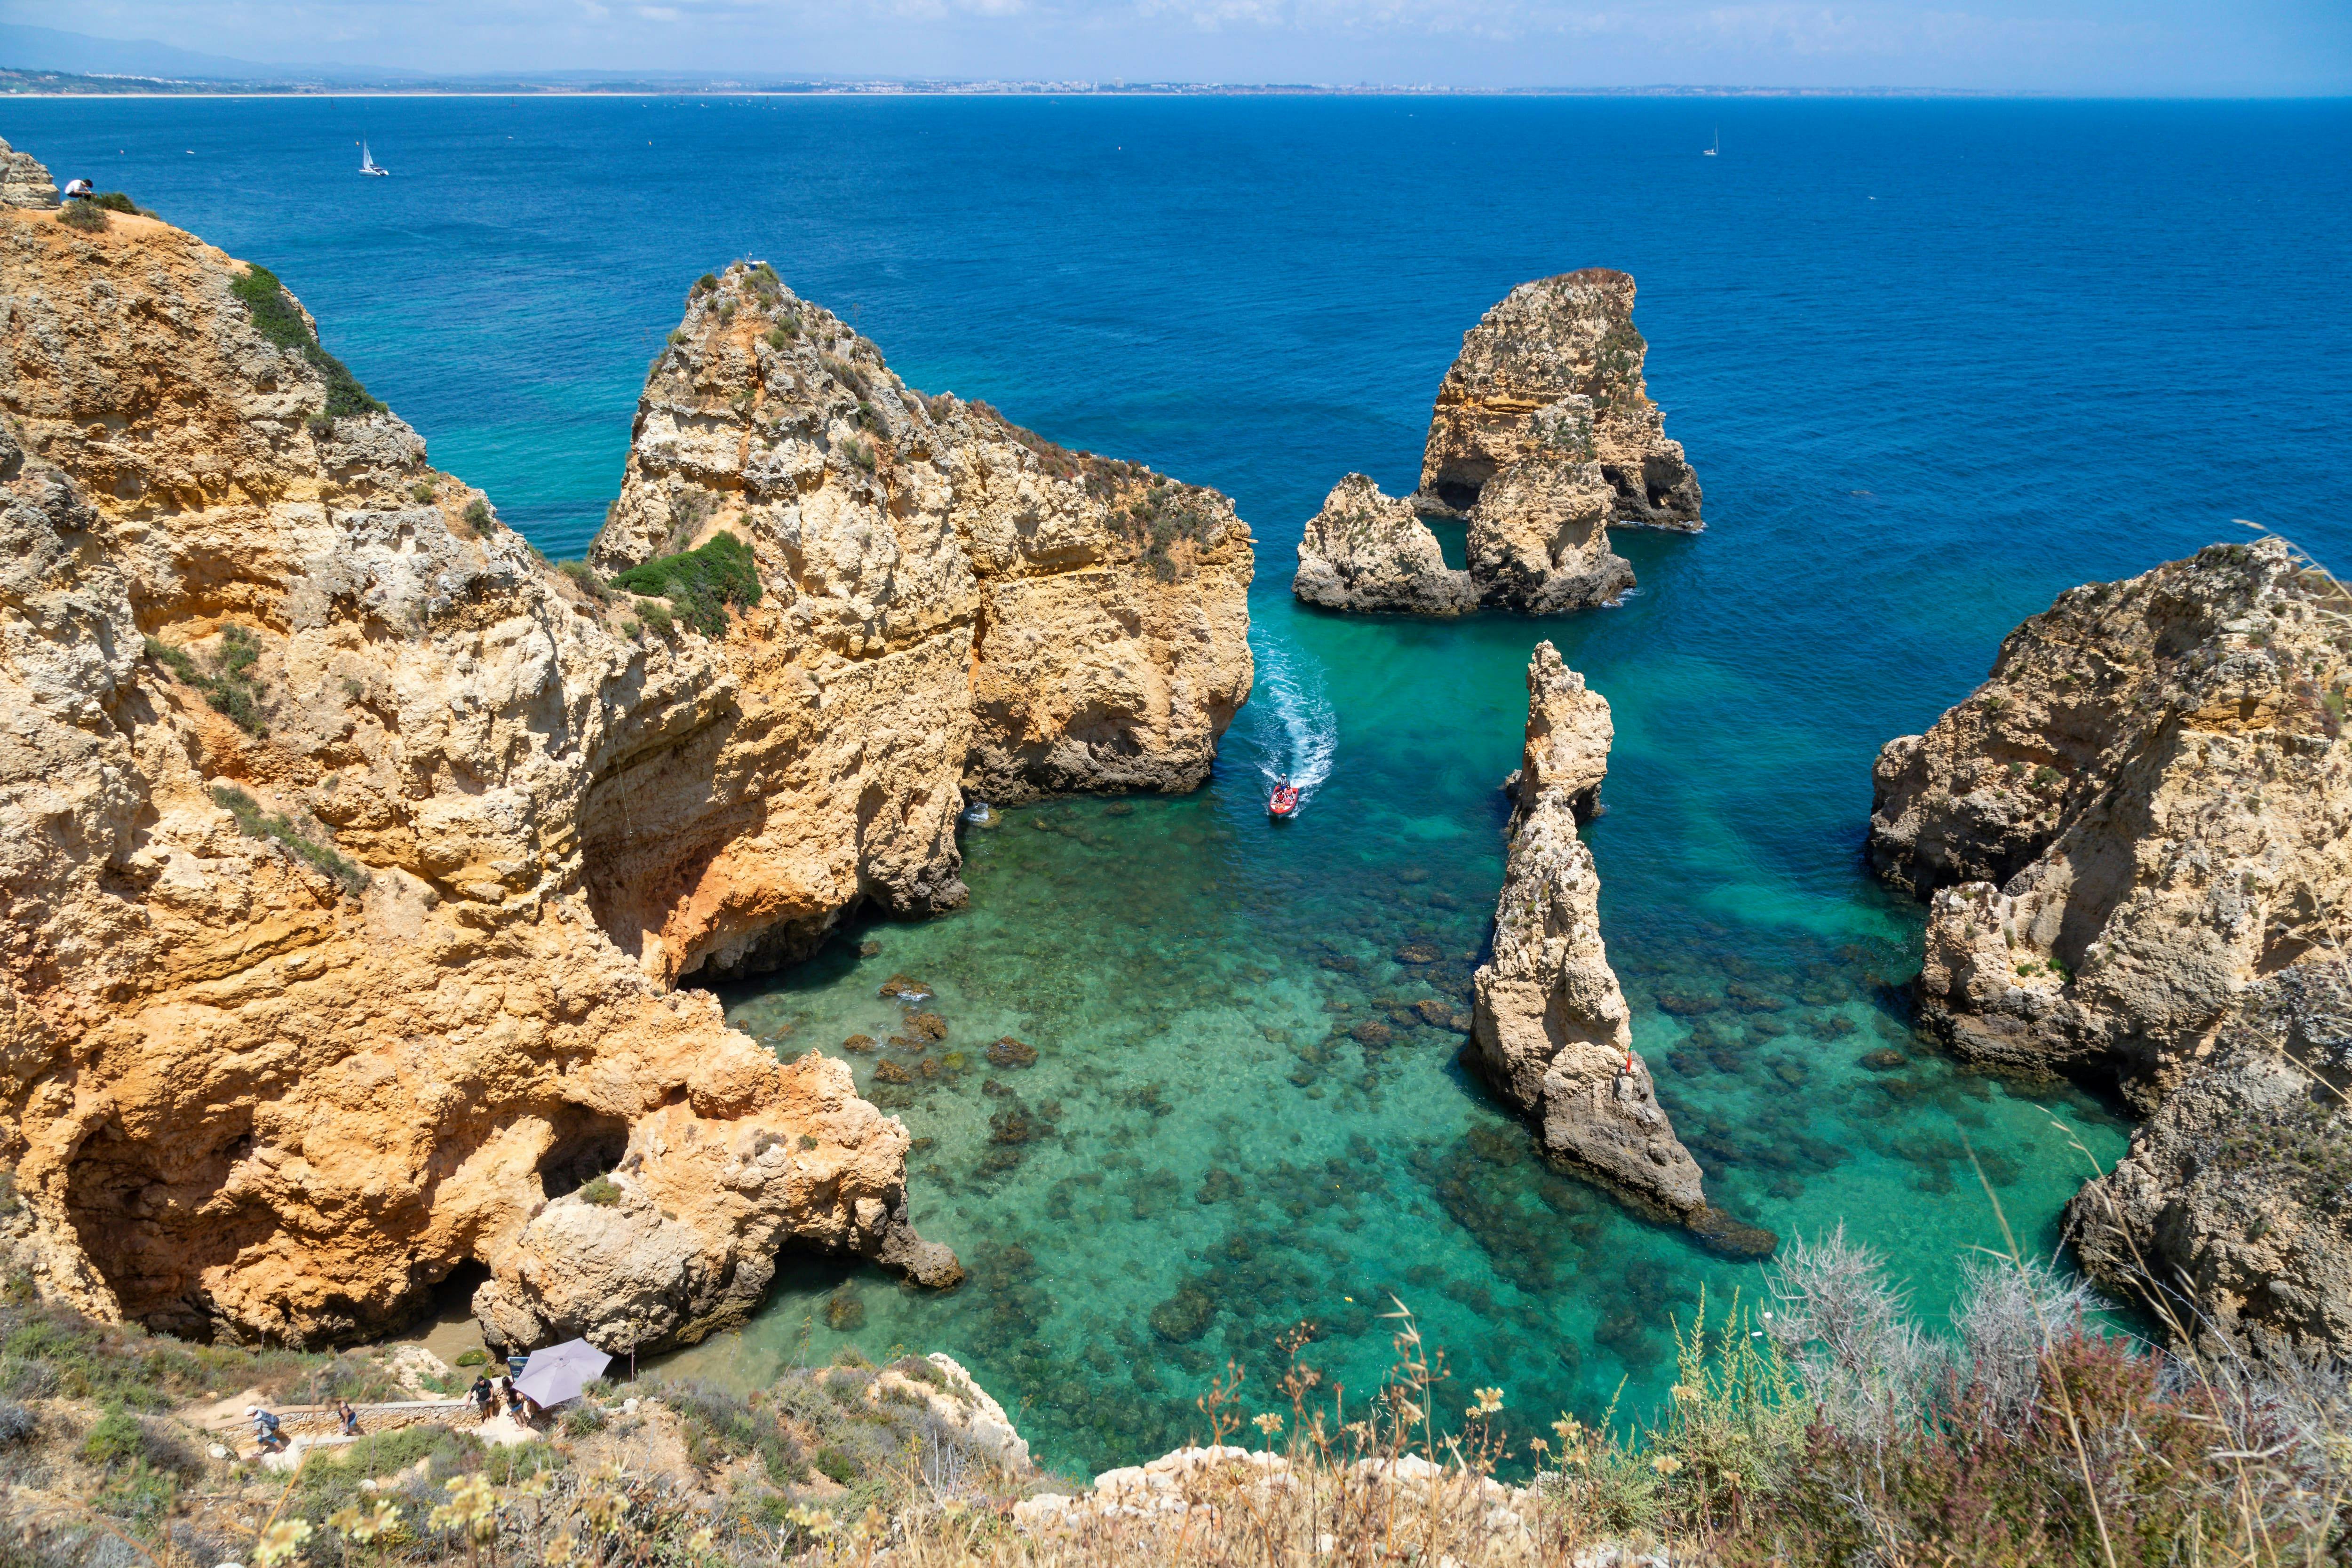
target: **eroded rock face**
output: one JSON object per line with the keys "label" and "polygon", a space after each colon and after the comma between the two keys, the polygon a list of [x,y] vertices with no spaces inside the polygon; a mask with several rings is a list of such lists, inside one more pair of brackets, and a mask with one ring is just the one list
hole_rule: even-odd
{"label": "eroded rock face", "polygon": [[1538,1120],[1545,1151],[1652,1207],[1683,1219],[1706,1212],[1701,1170],[1674,1134],[1645,1064],[1632,1047],[1630,1013],[1607,956],[1598,922],[1599,878],[1591,856],[1576,834],[1579,806],[1589,811],[1603,773],[1612,732],[1607,706],[1546,642],[1538,645],[1530,664],[1527,752],[1490,961],[1475,974],[1473,1049],[1484,1071],[1506,1096]]}
{"label": "eroded rock face", "polygon": [[[1425,447],[1421,485],[1424,497],[1474,515],[1490,483],[1521,463],[1577,467],[1591,462],[1609,493],[1607,522],[1685,530],[1701,528],[1699,487],[1679,445],[1663,436],[1663,416],[1647,394],[1643,374],[1647,344],[1631,321],[1636,288],[1630,275],[1606,268],[1591,268],[1520,284],[1472,328],[1440,388]],[[1531,494],[1565,488],[1553,484],[1527,487]]]}
{"label": "eroded rock face", "polygon": [[978,404],[912,392],[845,322],[792,294],[768,268],[739,265],[698,288],[641,400],[625,486],[591,556],[613,574],[730,533],[752,547],[763,595],[710,649],[731,676],[732,709],[681,751],[666,736],[596,780],[585,822],[596,910],[616,941],[663,975],[723,976],[767,967],[810,948],[840,912],[863,898],[906,913],[951,907],[963,899],[952,827],[966,791],[998,803],[1088,790],[1189,790],[1205,780],[1218,739],[1250,689],[1246,599],[1252,537],[1225,498],[1122,462],[1065,451]]}
{"label": "eroded rock face", "polygon": [[2086,1272],[2122,1299],[2159,1296],[2176,1321],[2207,1347],[2283,1364],[2352,1357],[2352,1115],[2344,1093],[2352,1084],[2352,964],[2332,952],[2297,963],[2249,987],[2207,1057],[2189,1069],[2151,1121],[2136,1131],[2128,1157],[2079,1193],[2067,1210],[2067,1227]]}
{"label": "eroded rock face", "polygon": [[[1360,474],[1345,479],[1307,529],[1294,588],[1300,597],[1336,608],[1452,613],[1466,602],[1523,613],[1549,614],[1616,603],[1635,583],[1631,564],[1609,548],[1610,525],[1699,530],[1701,491],[1678,444],[1668,439],[1642,377],[1646,344],[1631,322],[1635,284],[1622,272],[1591,269],[1520,285],[1471,329],[1440,387],[1425,447],[1419,490],[1408,502],[1388,500]],[[1436,540],[1415,514],[1464,520],[1467,586],[1444,566]]]}
{"label": "eroded rock face", "polygon": [[[715,645],[691,632],[633,642],[491,516],[478,493],[425,466],[423,441],[388,413],[324,419],[325,383],[302,355],[266,342],[230,288],[242,266],[166,224],[124,216],[87,237],[37,212],[0,211],[0,1102],[41,1287],[88,1310],[187,1333],[321,1342],[393,1327],[461,1264],[487,1265],[501,1322],[608,1324],[651,1350],[740,1317],[784,1240],[892,1260],[932,1279],[953,1270],[905,1226],[904,1127],[856,1099],[837,1064],[778,1061],[725,1024],[709,995],[673,993],[599,929],[583,849],[598,826],[598,790],[740,712],[743,679]],[[600,1281],[624,1306],[592,1315],[547,1263],[587,1177],[620,1166],[617,1185],[660,1219],[656,1246],[618,1257]],[[877,798],[877,823],[928,821],[919,797]],[[709,799],[734,784],[678,771],[674,787]],[[876,733],[871,753],[953,743]]]}
{"label": "eroded rock face", "polygon": [[1368,476],[1350,473],[1333,489],[1318,513],[1307,523],[1297,548],[1298,564],[1293,585],[1297,597],[1330,609],[1452,615],[1475,608],[1478,595],[1467,572],[1446,567],[1440,542],[1406,500],[1385,497]]}
{"label": "eroded rock face", "polygon": [[1924,1019],[1964,1055],[2011,1067],[2109,1064],[2142,1108],[2152,1108],[2207,1044],[2249,985],[2331,941],[2352,883],[2352,803],[2340,718],[2348,679],[2342,593],[2299,568],[2280,542],[2216,546],[2126,582],[2074,588],[2006,639],[1989,680],[1927,732],[1889,742],[1876,763],[1870,854],[1882,877],[1932,900],[1920,993]]}
{"label": "eroded rock face", "polygon": [[5,140],[0,140],[0,206],[37,210],[58,208],[60,200],[58,189],[47,168],[30,154],[12,148]]}

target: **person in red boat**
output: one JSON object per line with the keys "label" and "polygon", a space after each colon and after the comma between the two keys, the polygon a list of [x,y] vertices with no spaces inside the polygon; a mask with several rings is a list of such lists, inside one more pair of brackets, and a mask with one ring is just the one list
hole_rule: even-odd
{"label": "person in red boat", "polygon": [[1298,802],[1298,792],[1286,774],[1273,791],[1268,803],[1269,816],[1278,818],[1295,815]]}

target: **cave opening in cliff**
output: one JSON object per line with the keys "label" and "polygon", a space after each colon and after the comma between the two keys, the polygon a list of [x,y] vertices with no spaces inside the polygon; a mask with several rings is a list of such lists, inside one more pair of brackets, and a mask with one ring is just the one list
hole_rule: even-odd
{"label": "cave opening in cliff", "polygon": [[593,1179],[614,1171],[626,1153],[629,1127],[621,1118],[576,1105],[564,1105],[549,1117],[554,1136],[536,1166],[545,1198],[551,1200],[571,1194]]}
{"label": "cave opening in cliff", "polygon": [[113,1291],[124,1317],[154,1331],[197,1342],[213,1339],[218,1316],[206,1285],[207,1272],[233,1263],[245,1248],[265,1242],[277,1226],[268,1211],[226,1193],[232,1171],[255,1147],[249,1112],[189,1130],[166,1143],[133,1136],[119,1120],[110,1119],[86,1135],[67,1166],[67,1210],[84,1254]]}

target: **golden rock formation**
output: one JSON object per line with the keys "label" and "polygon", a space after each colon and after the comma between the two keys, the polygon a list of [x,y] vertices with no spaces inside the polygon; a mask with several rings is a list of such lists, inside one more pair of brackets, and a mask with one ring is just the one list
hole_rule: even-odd
{"label": "golden rock formation", "polygon": [[[766,461],[815,461],[792,536],[753,530],[768,589],[751,613],[688,604],[675,623],[546,565],[319,347],[309,316],[270,279],[165,224],[126,215],[87,235],[38,210],[0,211],[0,535],[1,1094],[37,1281],[83,1308],[184,1332],[320,1342],[392,1327],[455,1269],[488,1270],[475,1301],[493,1336],[520,1342],[584,1330],[646,1350],[698,1337],[750,1310],[786,1242],[870,1256],[934,1284],[957,1278],[953,1258],[907,1226],[903,1127],[856,1097],[845,1067],[812,1055],[782,1065],[670,978],[829,921],[858,898],[920,910],[955,896],[952,820],[966,773],[987,788],[1177,786],[1198,777],[1246,684],[1247,533],[1220,500],[1123,466],[1059,455],[976,406],[898,404],[884,436],[940,457],[856,462],[840,428],[761,448]],[[646,505],[649,460],[638,461],[619,516]]]}

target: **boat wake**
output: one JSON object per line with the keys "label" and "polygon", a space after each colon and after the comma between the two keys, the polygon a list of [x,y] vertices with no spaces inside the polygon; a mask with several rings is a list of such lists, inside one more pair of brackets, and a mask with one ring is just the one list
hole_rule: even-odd
{"label": "boat wake", "polygon": [[1256,690],[1246,712],[1256,715],[1251,732],[1258,767],[1270,788],[1286,776],[1304,802],[1331,773],[1339,731],[1319,664],[1310,656],[1286,643],[1270,640],[1255,647]]}

